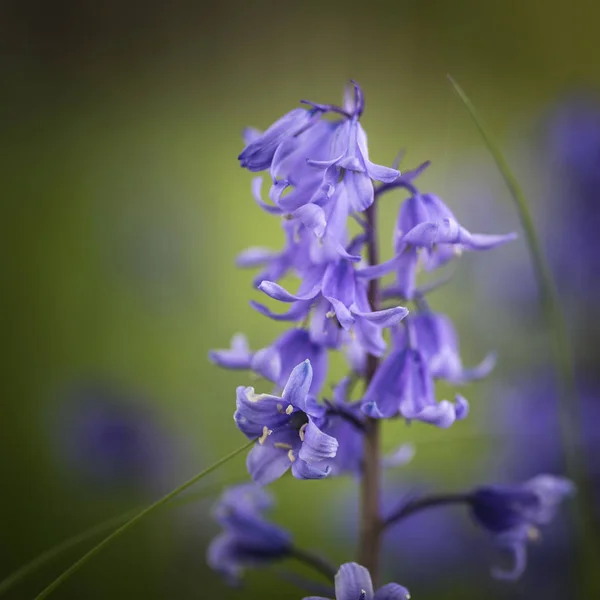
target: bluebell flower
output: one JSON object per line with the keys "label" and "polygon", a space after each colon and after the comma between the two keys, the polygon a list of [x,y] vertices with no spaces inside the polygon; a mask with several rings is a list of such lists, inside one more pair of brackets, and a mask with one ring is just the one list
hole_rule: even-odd
{"label": "bluebell flower", "polygon": [[258,438],[257,443],[250,452],[247,459],[247,468],[254,481],[264,486],[280,477],[291,468],[293,476],[300,479],[317,479],[326,477],[331,471],[330,460],[335,457],[338,447],[337,439],[322,432],[318,424],[325,411],[309,393],[312,377],[311,363],[307,360],[293,368],[281,397],[267,394],[256,394],[253,387],[237,387],[237,408],[234,417],[237,426],[248,438]]}
{"label": "bluebell flower", "polygon": [[311,339],[310,334],[306,329],[294,328],[285,332],[274,341],[272,345],[256,352],[252,358],[251,367],[255,372],[278,384],[283,389],[295,366],[306,360],[310,362],[313,374],[309,392],[314,395],[318,394],[322,387],[326,378],[329,364],[327,349],[323,346],[316,343]]}
{"label": "bluebell flower", "polygon": [[291,536],[286,531],[264,519],[263,514],[273,506],[272,496],[255,484],[243,484],[226,489],[213,511],[213,516],[225,530],[212,541],[207,550],[207,559],[209,566],[223,575],[232,585],[239,581],[244,568],[264,565],[289,555],[292,548]]}
{"label": "bluebell flower", "polygon": [[407,346],[392,351],[382,362],[365,392],[362,402],[362,410],[368,415],[374,418],[388,418],[400,416],[410,421],[416,420],[432,424],[443,429],[449,427],[457,420],[464,419],[468,413],[468,402],[457,393],[454,404],[446,400],[436,401],[433,379],[425,358],[418,349]]}
{"label": "bluebell flower", "polygon": [[450,318],[444,315],[427,311],[414,314],[409,317],[414,333],[415,343],[428,366],[431,375],[435,378],[440,378],[452,383],[460,384],[486,377],[494,367],[496,360],[495,354],[490,354],[478,365],[467,370],[463,367],[458,348],[458,336]]}
{"label": "bluebell flower", "polygon": [[241,166],[253,172],[257,172],[269,169],[278,148],[288,139],[297,135],[304,129],[309,126],[317,110],[307,110],[300,107],[289,112],[274,123],[263,133],[259,135],[252,135],[251,140],[238,157]]}
{"label": "bluebell flower", "polygon": [[[296,310],[293,316],[297,319],[305,318],[309,313],[314,303],[320,298],[321,309],[318,314],[322,319],[335,317],[337,322],[345,331],[354,330],[360,344],[367,352],[380,357],[385,351],[386,345],[382,336],[382,329],[398,323],[408,314],[408,310],[400,306],[373,312],[368,301],[366,283],[357,276],[357,272],[349,261],[339,259],[324,266],[311,268],[303,280],[297,293],[292,294],[275,282],[263,281],[258,288],[272,298],[282,302],[293,303]],[[253,304],[257,309],[269,316],[277,316],[261,305]],[[317,331],[320,325],[325,330],[326,324],[323,320],[320,324],[316,322],[314,326]]]}
{"label": "bluebell flower", "polygon": [[[385,585],[374,593],[371,577],[367,569],[356,563],[344,563],[340,568],[335,577],[335,600],[408,600],[410,597],[408,590],[399,584],[393,583]],[[327,598],[313,596],[304,598],[304,600],[328,600]]]}
{"label": "bluebell flower", "polygon": [[568,479],[547,475],[540,475],[520,485],[504,486],[486,486],[478,488],[470,494],[469,501],[473,515],[477,522],[492,535],[497,545],[510,551],[514,560],[513,568],[509,570],[495,568],[492,572],[495,577],[505,579],[517,579],[526,568],[526,547],[528,540],[538,537],[538,527],[547,524],[554,518],[558,508],[563,499],[573,494],[575,490],[574,485]]}
{"label": "bluebell flower", "polygon": [[[404,202],[401,207],[394,236],[396,257],[387,263],[387,271],[395,268],[397,275],[397,287],[405,298],[412,298],[414,293],[419,256],[426,271],[436,269],[467,250],[486,250],[503,244],[516,238],[516,234],[496,235],[473,234],[459,224],[454,215],[441,199],[432,194],[421,194],[415,189],[415,193]],[[381,266],[377,270],[373,269],[373,275],[379,276],[384,270]]]}

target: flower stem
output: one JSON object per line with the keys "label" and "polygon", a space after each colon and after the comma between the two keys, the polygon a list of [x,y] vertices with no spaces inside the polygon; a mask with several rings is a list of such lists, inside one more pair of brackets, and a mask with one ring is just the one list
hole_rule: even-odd
{"label": "flower stem", "polygon": [[[380,553],[381,539],[380,490],[380,424],[379,420],[368,417],[365,422],[363,470],[362,474],[361,489],[359,537],[359,563],[368,569],[376,587],[379,574]],[[377,215],[377,200],[366,210],[366,218],[369,240],[367,246],[367,256],[368,264],[373,265],[378,264]],[[368,298],[372,311],[378,310],[379,302],[379,284],[376,278],[369,283]],[[368,355],[366,368],[365,385],[368,386],[378,367],[379,359],[372,355]]]}
{"label": "flower stem", "polygon": [[325,559],[311,552],[295,547],[290,550],[290,556],[295,559],[311,567],[318,572],[322,574],[325,578],[331,582],[334,578],[337,570],[334,566]]}
{"label": "flower stem", "polygon": [[409,516],[422,510],[439,506],[453,504],[465,504],[469,502],[469,498],[468,494],[450,493],[431,496],[427,496],[411,500],[402,505],[398,510],[384,520],[382,524],[382,529],[385,529],[394,524],[395,524]]}

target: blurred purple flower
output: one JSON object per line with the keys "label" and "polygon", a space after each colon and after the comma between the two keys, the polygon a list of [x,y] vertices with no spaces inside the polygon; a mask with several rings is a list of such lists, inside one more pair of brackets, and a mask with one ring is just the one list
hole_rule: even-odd
{"label": "blurred purple flower", "polygon": [[469,501],[473,515],[477,522],[492,535],[495,543],[500,547],[510,551],[514,559],[513,569],[507,570],[494,568],[492,572],[494,577],[502,579],[516,579],[522,575],[526,566],[526,546],[528,541],[538,536],[538,526],[547,525],[554,517],[562,500],[575,492],[575,486],[567,479],[548,475],[539,475],[522,484],[510,486],[482,486],[473,491],[469,496]]}
{"label": "blurred purple flower", "polygon": [[238,583],[244,568],[263,565],[287,556],[292,548],[291,536],[285,530],[265,520],[262,514],[272,508],[273,503],[272,496],[255,484],[250,483],[227,488],[213,510],[213,516],[225,530],[210,543],[207,552],[207,561],[210,567],[222,574],[230,584]]}
{"label": "blurred purple flower", "polygon": [[71,392],[65,405],[64,423],[61,432],[62,443],[68,452],[68,459],[77,472],[102,484],[153,483],[160,480],[166,473],[165,461],[170,452],[168,440],[164,430],[159,424],[159,420],[150,407],[138,398],[115,386],[104,383],[86,383]]}

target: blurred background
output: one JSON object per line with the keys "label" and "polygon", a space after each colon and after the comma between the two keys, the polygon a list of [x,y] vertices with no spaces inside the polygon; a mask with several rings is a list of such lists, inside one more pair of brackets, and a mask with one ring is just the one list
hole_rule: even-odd
{"label": "blurred background", "polygon": [[[248,384],[247,374],[223,371],[207,362],[208,349],[227,347],[233,333],[245,331],[254,349],[265,346],[285,329],[250,309],[252,273],[234,269],[234,256],[248,245],[279,246],[283,238],[277,222],[257,209],[250,195],[251,176],[237,165],[243,126],[264,128],[303,99],[338,103],[348,78],[359,80],[368,99],[364,119],[373,161],[388,165],[403,148],[405,169],[432,160],[420,187],[441,195],[471,231],[502,233],[520,229],[509,196],[468,115],[444,78],[449,72],[460,82],[500,141],[531,200],[567,311],[587,426],[581,446],[594,462],[600,444],[592,423],[599,410],[597,345],[599,341],[600,116],[597,29],[600,6],[587,0],[495,3],[471,0],[319,3],[142,1],[4,0],[0,6],[2,103],[2,193],[3,363],[1,413],[0,578],[46,549],[99,522],[153,500],[244,442],[232,421],[235,386]],[[465,388],[473,415],[449,431],[392,425],[385,432],[386,449],[413,440],[417,451],[411,464],[386,476],[390,502],[415,485],[434,490],[459,490],[472,483],[517,482],[542,472],[562,473],[555,386],[529,258],[522,238],[512,245],[461,259],[452,283],[430,297],[434,308],[450,314],[459,329],[465,365],[475,364],[491,349],[499,351],[499,365],[488,380]],[[228,598],[297,599],[307,594],[270,572],[249,572],[243,590],[231,590],[205,566],[206,546],[218,530],[209,515],[216,485],[246,478],[241,455],[196,486],[201,499],[154,515],[105,551],[56,592],[56,598]],[[560,520],[530,551],[530,568],[516,585],[490,580],[489,567],[498,559],[486,537],[453,508],[409,520],[386,540],[386,578],[409,586],[414,598],[584,598],[574,585],[568,526]],[[285,477],[272,486],[279,505],[273,519],[292,530],[300,545],[321,550],[338,563],[352,559],[355,483],[348,479],[302,482]],[[89,547],[91,542],[65,554],[7,593],[6,598],[31,598]],[[397,194],[382,211],[384,254],[391,254],[391,222],[403,196]]]}

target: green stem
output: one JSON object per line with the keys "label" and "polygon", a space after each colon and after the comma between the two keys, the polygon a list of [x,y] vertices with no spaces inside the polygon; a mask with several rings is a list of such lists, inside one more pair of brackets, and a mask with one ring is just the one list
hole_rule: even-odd
{"label": "green stem", "polygon": [[42,600],[47,597],[71,576],[75,573],[92,558],[112,542],[122,535],[147,515],[167,503],[175,497],[193,485],[202,478],[215,470],[237,455],[251,447],[256,440],[252,440],[218,461],[200,473],[196,475],[149,506],[140,511],[125,523],[119,527],[74,563],[40,593],[36,596],[35,600]]}
{"label": "green stem", "polygon": [[[104,521],[64,540],[60,543],[45,551],[0,581],[0,596],[2,596],[9,590],[25,578],[68,550],[113,528],[133,517],[145,507],[138,507]],[[173,508],[185,505],[208,497],[218,492],[226,485],[241,482],[241,478],[230,482],[219,482],[171,503]]]}
{"label": "green stem", "polygon": [[[582,454],[578,449],[578,441],[581,437],[580,416],[575,378],[565,320],[560,305],[558,294],[535,228],[533,218],[524,195],[508,164],[498,146],[484,126],[483,122],[466,94],[456,81],[448,74],[448,79],[468,111],[501,173],[515,203],[532,261],[539,289],[540,301],[544,318],[551,334],[553,357],[558,378],[559,418],[567,473],[576,484],[579,492],[577,496],[579,505],[576,517],[576,522],[588,567],[592,567],[596,562],[597,549],[593,539],[593,535],[589,535],[589,525],[594,522],[593,509],[587,473]],[[588,575],[593,578],[597,568],[589,568]],[[593,585],[598,589],[600,581],[595,581]]]}

